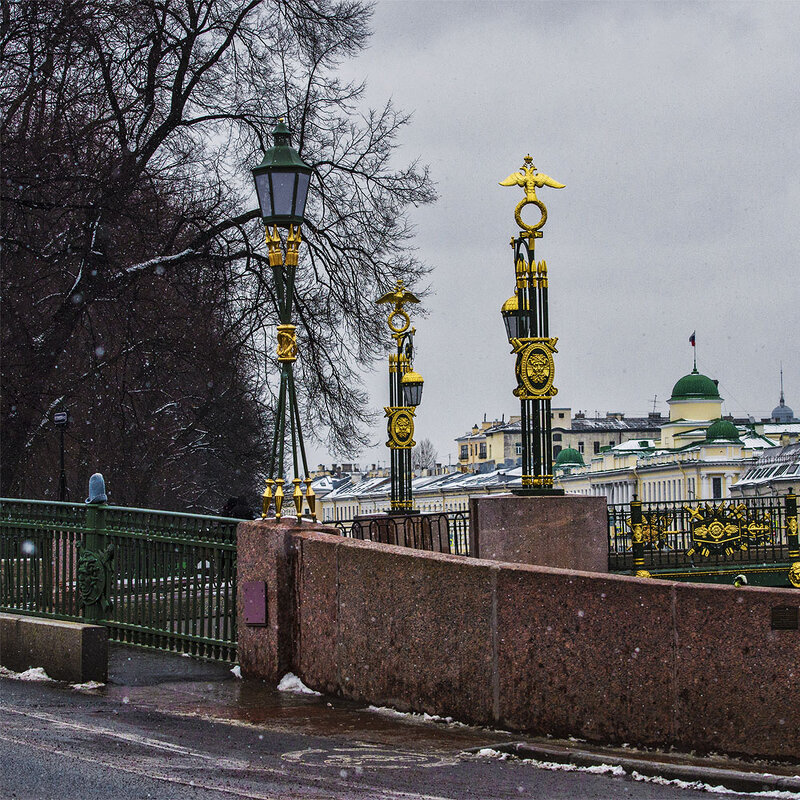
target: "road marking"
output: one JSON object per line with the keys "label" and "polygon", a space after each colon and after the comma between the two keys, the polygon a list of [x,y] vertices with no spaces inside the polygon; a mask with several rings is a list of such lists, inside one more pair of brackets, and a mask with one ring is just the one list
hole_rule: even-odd
{"label": "road marking", "polygon": [[281,759],[305,766],[323,766],[350,769],[357,767],[364,768],[391,769],[405,769],[411,767],[433,767],[448,766],[458,763],[458,759],[423,754],[405,751],[389,750],[369,745],[360,745],[355,747],[320,749],[309,748],[283,754]]}
{"label": "road marking", "polygon": [[[113,730],[103,725],[66,720],[53,714],[19,709],[0,704],[0,711],[60,728],[118,740],[181,757],[189,762],[196,759],[207,763],[209,769],[246,773],[246,777],[267,776],[297,780],[297,774],[288,770],[255,765],[242,760],[216,756],[150,737]],[[191,763],[169,762],[170,774],[160,771],[155,764],[131,766],[129,758],[121,753],[117,759],[113,751],[86,755],[42,742],[40,738],[28,739],[10,735],[2,730],[0,740],[23,747],[37,749],[55,755],[93,764],[160,781],[215,791],[253,800],[297,800],[296,790],[287,794],[265,794],[249,789],[245,790],[218,784],[214,782],[180,778],[174,774],[175,770],[196,768]],[[335,777],[304,774],[302,779],[309,783],[334,784],[337,788],[332,790],[309,787],[309,794],[304,796],[305,800],[335,800],[342,797],[341,789],[346,789],[351,797],[392,800],[453,800],[447,797],[395,790],[371,785],[366,782],[355,785]],[[380,749],[366,744],[340,750],[350,753],[372,751],[377,755]],[[34,731],[28,725],[22,732],[33,735]],[[388,755],[398,755],[398,751],[381,751]],[[349,767],[359,766],[354,762],[350,762]],[[339,768],[345,768],[341,762]]]}

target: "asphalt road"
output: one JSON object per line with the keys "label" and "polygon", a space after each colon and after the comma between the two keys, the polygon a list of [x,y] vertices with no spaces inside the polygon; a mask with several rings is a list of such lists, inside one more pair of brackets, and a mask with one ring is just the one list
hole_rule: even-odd
{"label": "asphalt road", "polygon": [[[383,718],[373,726],[359,724],[365,713],[334,708],[317,698],[290,704],[291,714],[278,700],[259,721],[215,721],[189,712],[176,698],[173,709],[166,693],[136,694],[136,687],[112,687],[99,693],[80,692],[68,687],[0,678],[0,797],[30,800],[137,800],[150,797],[161,800],[253,798],[259,800],[351,798],[355,800],[407,800],[531,798],[714,798],[708,793],[583,772],[549,771],[523,761],[477,756],[465,751],[483,739],[488,747],[499,742],[498,734]],[[313,723],[312,706],[329,715],[324,723]],[[197,685],[215,696],[213,677]],[[147,707],[147,695],[162,708]]]}

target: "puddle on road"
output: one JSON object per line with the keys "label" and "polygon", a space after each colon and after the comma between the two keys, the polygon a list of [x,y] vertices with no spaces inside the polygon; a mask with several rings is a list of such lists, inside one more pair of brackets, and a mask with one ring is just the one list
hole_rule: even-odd
{"label": "puddle on road", "polygon": [[361,705],[347,700],[282,692],[259,681],[233,680],[221,682],[176,682],[144,686],[129,686],[109,685],[101,692],[110,699],[147,709],[200,716],[217,720],[284,728],[308,735],[356,737],[381,744],[396,745],[399,741],[413,749],[459,751],[474,747],[509,742],[511,734],[477,728],[422,721],[419,717],[391,716],[367,710]]}

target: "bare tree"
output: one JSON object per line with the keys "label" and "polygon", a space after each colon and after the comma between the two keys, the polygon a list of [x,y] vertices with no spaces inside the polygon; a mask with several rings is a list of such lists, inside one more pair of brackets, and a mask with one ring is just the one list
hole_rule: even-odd
{"label": "bare tree", "polygon": [[399,277],[414,285],[427,271],[413,254],[406,210],[434,198],[426,167],[395,167],[391,157],[409,117],[390,106],[359,115],[363,86],[340,81],[338,63],[362,49],[368,37],[369,7],[353,0],[0,0],[0,50],[5,78],[0,85],[3,221],[2,492],[45,493],[48,485],[37,476],[53,446],[47,434],[50,412],[62,401],[73,404],[86,431],[70,430],[74,458],[88,471],[113,449],[115,468],[126,473],[130,502],[215,503],[210,483],[236,480],[236,467],[251,482],[268,438],[273,397],[275,297],[248,172],[267,145],[264,137],[280,116],[286,118],[303,158],[314,167],[295,302],[301,353],[297,374],[310,427],[341,453],[358,451],[369,416],[358,373],[380,350],[380,318],[372,301]]}
{"label": "bare tree", "polygon": [[438,454],[431,440],[426,438],[420,441],[412,450],[412,469],[417,470],[433,469],[435,467]]}

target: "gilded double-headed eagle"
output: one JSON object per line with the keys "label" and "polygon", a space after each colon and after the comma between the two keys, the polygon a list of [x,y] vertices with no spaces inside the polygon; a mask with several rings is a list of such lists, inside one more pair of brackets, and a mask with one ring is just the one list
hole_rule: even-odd
{"label": "gilded double-headed eagle", "polygon": [[524,158],[525,164],[521,167],[520,171],[513,173],[504,180],[499,183],[503,186],[511,186],[518,185],[524,187],[526,196],[525,202],[539,203],[536,193],[536,187],[548,186],[554,188],[565,188],[565,184],[560,183],[545,174],[536,172],[536,168],[532,161],[532,157],[529,155]]}
{"label": "gilded double-headed eagle", "polygon": [[395,307],[395,311],[401,311],[404,303],[418,303],[421,301],[415,295],[406,289],[402,280],[398,280],[394,290],[383,295],[376,302],[376,304],[389,303],[394,303]]}

